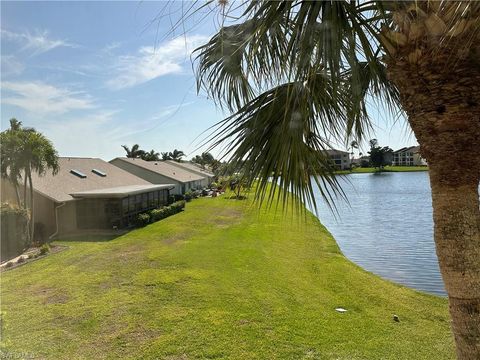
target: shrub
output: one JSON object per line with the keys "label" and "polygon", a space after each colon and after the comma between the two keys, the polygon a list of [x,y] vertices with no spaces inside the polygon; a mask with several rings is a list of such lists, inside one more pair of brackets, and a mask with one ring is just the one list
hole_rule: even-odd
{"label": "shrub", "polygon": [[187,192],[184,196],[185,201],[190,202],[192,200],[193,196],[193,192],[192,191],[188,191],[190,192]]}
{"label": "shrub", "polygon": [[0,226],[1,232],[0,236],[1,240],[0,255],[0,259],[11,259],[21,254],[30,244],[28,233],[28,227],[29,215],[28,211],[12,204],[6,203],[2,203],[0,206]]}
{"label": "shrub", "polygon": [[9,268],[13,266],[13,262],[7,262],[5,266],[7,268]]}
{"label": "shrub", "polygon": [[135,223],[136,227],[143,227],[149,224],[150,222],[150,215],[147,213],[141,213],[137,215],[135,219]]}
{"label": "shrub", "polygon": [[155,209],[150,211],[150,218],[151,222],[155,222],[163,219],[182,211],[185,208],[186,200],[182,200],[174,203],[168,206],[162,207],[164,208]]}
{"label": "shrub", "polygon": [[40,248],[40,255],[44,255],[50,251],[50,248],[48,244],[43,244]]}
{"label": "shrub", "polygon": [[168,204],[170,205],[178,201],[185,200],[185,196],[180,194],[173,194],[169,196],[169,200]]}
{"label": "shrub", "polygon": [[19,257],[17,260],[17,264],[19,264],[25,262],[25,259],[23,257]]}
{"label": "shrub", "polygon": [[32,254],[28,254],[27,258],[30,259],[34,258],[34,255]]}

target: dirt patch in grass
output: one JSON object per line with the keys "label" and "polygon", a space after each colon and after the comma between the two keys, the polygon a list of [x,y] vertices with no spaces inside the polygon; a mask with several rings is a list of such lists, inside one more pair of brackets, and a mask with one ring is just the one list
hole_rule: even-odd
{"label": "dirt patch in grass", "polygon": [[186,354],[183,354],[179,355],[168,355],[164,357],[163,356],[163,360],[188,360],[188,356]]}
{"label": "dirt patch in grass", "polygon": [[190,233],[181,233],[179,234],[175,234],[171,236],[165,237],[167,238],[162,239],[162,242],[167,245],[172,245],[180,241],[182,241],[190,237]]}
{"label": "dirt patch in grass", "polygon": [[32,289],[31,294],[39,298],[44,305],[53,304],[64,304],[68,302],[70,298],[63,290],[57,288],[49,287],[39,287]]}
{"label": "dirt patch in grass", "polygon": [[241,209],[231,208],[224,208],[214,214],[209,218],[209,222],[219,228],[227,228],[233,225],[237,224],[242,220],[243,216],[243,212]]}

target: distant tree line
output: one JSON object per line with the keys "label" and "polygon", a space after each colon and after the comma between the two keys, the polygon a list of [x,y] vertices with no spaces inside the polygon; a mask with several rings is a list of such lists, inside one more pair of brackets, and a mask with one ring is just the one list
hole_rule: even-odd
{"label": "distant tree line", "polygon": [[122,145],[122,147],[126,152],[127,158],[139,158],[148,161],[173,160],[173,161],[182,162],[182,157],[186,156],[184,152],[180,150],[175,149],[171,152],[162,152],[161,154],[152,149],[148,152],[144,150],[143,151],[137,143],[130,148],[126,145]]}

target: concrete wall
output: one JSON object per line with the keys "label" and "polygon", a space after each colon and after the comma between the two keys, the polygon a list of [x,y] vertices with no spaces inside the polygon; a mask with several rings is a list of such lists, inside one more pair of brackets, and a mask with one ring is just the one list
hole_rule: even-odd
{"label": "concrete wall", "polygon": [[170,190],[170,194],[182,194],[182,183],[179,182],[148,170],[118,159],[113,159],[110,163],[143,179],[153,184],[171,184],[175,185],[175,189]]}

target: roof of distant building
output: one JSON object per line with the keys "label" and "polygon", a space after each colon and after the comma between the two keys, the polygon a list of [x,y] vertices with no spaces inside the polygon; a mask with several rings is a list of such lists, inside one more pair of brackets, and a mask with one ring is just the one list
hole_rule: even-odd
{"label": "roof of distant building", "polygon": [[206,175],[201,175],[185,168],[173,165],[167,161],[147,161],[137,158],[133,158],[119,157],[112,160],[111,162],[115,160],[119,160],[135,165],[139,167],[161,175],[170,179],[183,183],[205,179]]}
{"label": "roof of distant building", "polygon": [[325,152],[330,155],[339,154],[351,154],[345,151],[334,149],[330,149],[328,150],[322,150]]}
{"label": "roof of distant building", "polygon": [[208,177],[212,177],[215,175],[208,170],[209,169],[203,168],[199,165],[192,162],[177,162],[172,160],[168,160],[167,162],[175,166],[183,168]]}

